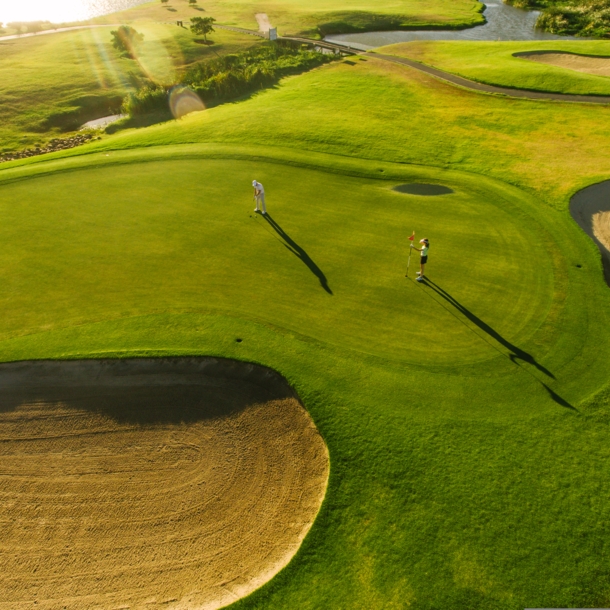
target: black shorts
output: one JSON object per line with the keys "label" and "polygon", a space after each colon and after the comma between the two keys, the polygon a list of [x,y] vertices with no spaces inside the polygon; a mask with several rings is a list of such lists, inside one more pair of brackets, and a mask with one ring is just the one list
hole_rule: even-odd
{"label": "black shorts", "polygon": [[422,265],[427,263],[427,261],[428,257],[426,255],[425,257],[421,257],[420,260],[420,261]]}

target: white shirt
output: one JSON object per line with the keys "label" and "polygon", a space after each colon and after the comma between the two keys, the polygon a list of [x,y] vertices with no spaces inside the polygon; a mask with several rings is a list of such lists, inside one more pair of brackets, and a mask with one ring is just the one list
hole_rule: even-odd
{"label": "white shirt", "polygon": [[263,185],[259,182],[256,182],[255,186],[253,187],[256,189],[261,193],[259,194],[264,194],[264,189]]}

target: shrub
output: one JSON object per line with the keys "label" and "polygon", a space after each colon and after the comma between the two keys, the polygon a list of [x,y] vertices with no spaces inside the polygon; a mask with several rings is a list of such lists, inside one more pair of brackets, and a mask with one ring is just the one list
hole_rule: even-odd
{"label": "shrub", "polygon": [[138,33],[135,29],[129,26],[121,26],[115,31],[111,31],[113,47],[126,56],[132,58],[134,57],[135,50],[137,46],[144,38],[143,34]]}
{"label": "shrub", "polygon": [[134,93],[130,93],[125,99],[121,109],[123,113],[131,116],[151,114],[167,115],[167,118],[171,118],[168,103],[168,92],[164,87],[158,86],[149,86],[140,89]]}
{"label": "shrub", "polygon": [[536,24],[538,28],[559,35],[570,35],[590,37],[610,38],[610,0],[507,0],[508,4],[521,8],[542,10]]}
{"label": "shrub", "polygon": [[204,101],[208,105],[237,98],[261,88],[271,86],[284,76],[302,72],[333,60],[334,56],[299,47],[295,47],[289,44],[274,42],[237,54],[232,54],[209,61],[198,63],[188,69],[183,78],[183,83],[192,87]]}

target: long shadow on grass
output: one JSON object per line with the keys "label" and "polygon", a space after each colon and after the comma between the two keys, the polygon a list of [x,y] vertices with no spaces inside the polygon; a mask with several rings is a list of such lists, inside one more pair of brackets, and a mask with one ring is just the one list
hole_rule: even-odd
{"label": "long shadow on grass", "polygon": [[322,288],[328,293],[332,295],[333,293],[328,284],[327,278],[323,272],[311,258],[304,249],[297,244],[282,228],[269,214],[265,214],[263,217],[280,237],[284,246],[305,264],[318,279]]}
{"label": "long shadow on grass", "polygon": [[451,295],[446,291],[435,283],[427,278],[425,278],[427,285],[440,296],[453,306],[468,319],[511,352],[508,356],[513,362],[520,360],[534,366],[540,371],[549,377],[555,380],[555,376],[547,369],[536,361],[533,356],[511,343],[486,323],[460,303]]}
{"label": "long shadow on grass", "polygon": [[[425,277],[425,284],[482,330],[511,352],[508,356],[511,361],[518,366],[520,366],[518,359],[534,366],[541,372],[553,379],[556,377],[547,369],[535,360],[533,356],[509,342],[496,331],[460,303],[450,294],[434,282]],[[545,389],[551,399],[562,407],[577,411],[577,409],[555,392],[546,384],[533,375],[532,375]],[[522,367],[527,373],[529,371]]]}

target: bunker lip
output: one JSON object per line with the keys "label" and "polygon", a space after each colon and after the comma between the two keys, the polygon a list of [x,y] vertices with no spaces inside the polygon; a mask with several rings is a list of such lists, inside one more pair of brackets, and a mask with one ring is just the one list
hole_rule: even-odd
{"label": "bunker lip", "polygon": [[[14,548],[0,577],[4,603],[17,607],[37,599],[42,610],[60,607],[130,607],[167,608],[168,599],[181,609],[220,608],[256,590],[281,570],[294,556],[317,514],[326,490],[329,468],[328,451],[314,424],[285,378],[263,366],[216,358],[120,359],[114,360],[37,361],[0,364],[0,457],[4,466],[0,476],[6,500],[0,506],[0,519],[12,525],[3,532],[4,549]],[[36,560],[36,574],[27,568]]]}
{"label": "bunker lip", "polygon": [[587,54],[583,54],[572,52],[549,50],[534,50],[532,51],[518,52],[513,54],[514,57],[524,59],[558,67],[598,76],[610,76],[610,56]]}
{"label": "bunker lip", "polygon": [[607,237],[600,232],[601,224],[595,221],[604,218],[610,213],[610,179],[582,189],[574,194],[570,201],[570,214],[576,222],[598,246],[602,259],[606,282],[610,287],[610,250],[604,242]]}

